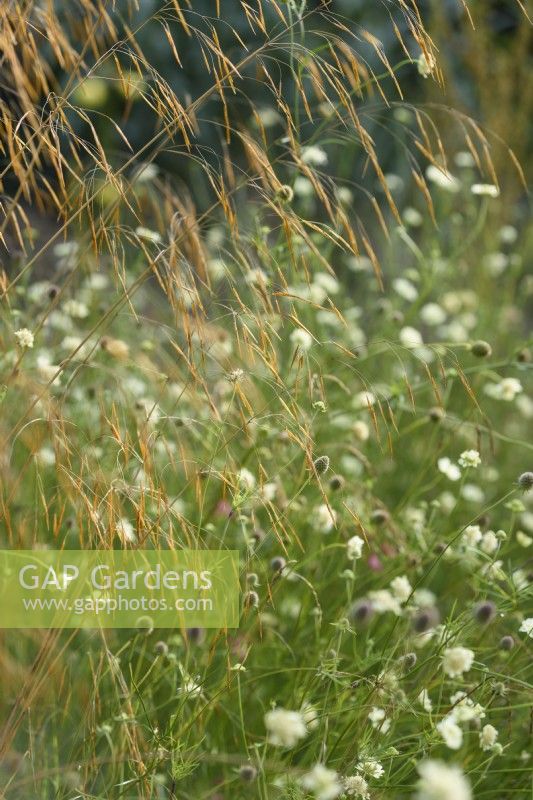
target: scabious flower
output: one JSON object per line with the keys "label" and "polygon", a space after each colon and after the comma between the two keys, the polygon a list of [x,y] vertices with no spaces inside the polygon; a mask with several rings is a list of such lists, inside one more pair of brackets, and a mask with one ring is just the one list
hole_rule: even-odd
{"label": "scabious flower", "polygon": [[498,732],[496,728],[490,724],[486,724],[483,728],[479,735],[480,746],[483,751],[489,751],[495,748],[498,736]]}
{"label": "scabious flower", "polygon": [[111,338],[106,336],[101,339],[100,344],[101,349],[110,355],[110,356],[119,360],[125,360],[129,355],[129,345],[125,342],[121,340]]}
{"label": "scabious flower", "polygon": [[521,474],[518,479],[518,485],[525,493],[533,488],[533,472],[528,471]]}
{"label": "scabious flower", "polygon": [[445,649],[443,654],[442,661],[443,669],[450,678],[461,677],[463,673],[469,671],[474,661],[474,652],[470,649],[459,646]]}
{"label": "scabious flower", "polygon": [[470,525],[465,528],[462,535],[462,539],[468,547],[474,547],[480,543],[483,537],[481,529],[478,525]]}
{"label": "scabious flower", "polygon": [[500,195],[500,191],[498,187],[492,184],[476,183],[471,186],[471,193],[475,195],[496,198]]}
{"label": "scabious flower", "polygon": [[450,698],[450,702],[453,707],[450,713],[458,723],[463,723],[473,721],[479,721],[485,717],[485,710],[480,704],[475,702],[462,691],[460,691],[453,694]]}
{"label": "scabious flower", "polygon": [[337,518],[336,512],[325,504],[322,504],[314,510],[312,523],[314,528],[322,534],[327,534],[331,532],[336,524]]}
{"label": "scabious flower", "polygon": [[479,452],[477,450],[471,449],[462,452],[458,460],[460,466],[464,468],[477,468],[481,464],[481,460]]}
{"label": "scabious flower", "polygon": [[460,479],[461,475],[459,467],[454,463],[447,457],[442,457],[438,459],[437,466],[440,472],[444,474],[448,479],[452,481],[456,481]]}
{"label": "scabious flower", "polygon": [[370,796],[368,789],[368,782],[360,775],[355,775],[344,778],[343,784],[344,790],[347,795],[362,798],[362,800],[369,800]]}
{"label": "scabious flower", "polygon": [[419,346],[423,345],[423,339],[421,333],[416,329],[410,326],[406,326],[400,330],[399,339],[402,345],[407,348],[419,347]]}
{"label": "scabious flower", "polygon": [[421,213],[416,209],[412,207],[406,207],[403,212],[402,217],[404,223],[408,226],[417,227],[423,224],[423,217]]}
{"label": "scabious flower", "polygon": [[377,729],[380,733],[384,734],[388,732],[390,728],[391,724],[390,720],[386,718],[386,713],[384,709],[377,707],[373,707],[369,713],[368,716],[373,728]]}
{"label": "scabious flower", "polygon": [[354,424],[352,429],[357,439],[362,442],[366,442],[370,435],[370,430],[368,424],[363,421],[359,420],[354,423]]}
{"label": "scabious flower", "polygon": [[302,147],[301,156],[303,162],[314,166],[323,166],[327,164],[328,160],[327,154],[321,147],[313,145]]}
{"label": "scabious flower", "polygon": [[492,601],[488,600],[480,602],[475,606],[474,611],[474,616],[477,621],[481,624],[488,624],[494,617],[496,613],[496,606]]}
{"label": "scabious flower", "polygon": [[304,775],[301,782],[303,787],[313,793],[317,800],[333,800],[340,795],[342,791],[342,787],[338,779],[337,773],[322,764],[316,764],[309,772]]}
{"label": "scabious flower", "polygon": [[401,603],[407,602],[412,592],[412,587],[406,576],[399,576],[392,580],[390,586],[394,597]]}
{"label": "scabious flower", "polygon": [[417,698],[418,701],[421,705],[424,710],[429,713],[432,711],[432,703],[429,696],[427,689],[422,689]]}
{"label": "scabious flower", "polygon": [[34,344],[34,335],[30,330],[26,328],[22,328],[15,332],[14,335],[20,347],[25,349],[29,349],[33,348]]}
{"label": "scabious flower", "polygon": [[161,234],[157,232],[142,226],[138,226],[135,230],[136,235],[140,238],[154,243],[160,243],[162,240]]}
{"label": "scabious flower", "polygon": [[70,316],[74,318],[81,319],[86,318],[89,314],[89,310],[85,303],[79,301],[73,298],[72,298],[63,303],[63,311]]}
{"label": "scabious flower", "polygon": [[385,613],[390,611],[399,616],[401,615],[402,611],[399,601],[389,590],[385,589],[370,591],[369,593],[369,597],[371,601],[373,610],[377,613]]}
{"label": "scabious flower", "polygon": [[427,303],[420,309],[420,318],[426,325],[433,326],[440,325],[444,323],[446,319],[446,313],[442,307],[436,303]]}
{"label": "scabious flower", "polygon": [[353,560],[361,558],[362,554],[362,549],[365,543],[363,539],[356,535],[351,537],[346,544],[346,548],[347,556],[349,560]]}
{"label": "scabious flower", "polygon": [[354,408],[358,410],[363,409],[367,409],[372,406],[376,403],[376,397],[372,392],[368,391],[362,391],[355,395],[353,400],[353,404]]}
{"label": "scabious flower", "polygon": [[318,713],[316,709],[313,705],[308,702],[304,702],[301,709],[302,714],[308,729],[309,730],[313,730],[317,728],[319,724],[319,720]]}
{"label": "scabious flower", "polygon": [[489,383],[484,388],[485,393],[492,398],[508,402],[512,402],[518,394],[520,394],[523,390],[521,382],[517,379],[510,377],[502,379],[499,383]]}
{"label": "scabious flower", "polygon": [[530,617],[523,620],[519,629],[519,631],[527,634],[531,638],[533,638],[533,617]]}
{"label": "scabious flower", "polygon": [[417,66],[417,71],[424,79],[428,78],[435,68],[436,64],[434,57],[430,54],[421,53],[416,62]]}
{"label": "scabious flower", "polygon": [[457,723],[453,715],[449,714],[440,721],[436,726],[436,728],[448,748],[456,750],[460,748],[463,742],[463,734],[462,730]]}
{"label": "scabious flower", "polygon": [[306,737],[307,733],[307,728],[304,716],[301,712],[287,710],[281,707],[270,710],[265,714],[264,721],[268,736],[268,741],[275,746],[287,748],[292,748],[302,739]]}
{"label": "scabious flower", "polygon": [[305,330],[301,328],[297,328],[290,334],[290,340],[292,343],[294,345],[304,352],[308,351],[311,347],[313,343],[313,338],[310,333]]}
{"label": "scabious flower", "polygon": [[360,762],[356,766],[356,770],[366,776],[378,779],[384,775],[385,770],[380,762],[373,758],[367,758]]}
{"label": "scabious flower", "polygon": [[124,544],[137,542],[137,537],[135,532],[133,526],[129,520],[125,518],[122,518],[117,521],[115,528],[116,533],[122,542]]}
{"label": "scabious flower", "polygon": [[471,800],[472,796],[469,782],[465,777],[459,767],[435,760],[428,760],[418,764],[417,769],[421,778],[416,786],[418,790],[414,800]]}
{"label": "scabious flower", "polygon": [[477,504],[482,504],[485,499],[485,495],[482,489],[478,485],[471,483],[465,483],[461,490],[461,495],[463,499],[470,503]]}
{"label": "scabious flower", "polygon": [[483,340],[476,340],[471,344],[470,350],[475,357],[481,358],[485,358],[490,357],[492,353],[492,349],[489,343]]}
{"label": "scabious flower", "polygon": [[397,278],[392,283],[393,289],[404,299],[410,302],[414,302],[418,296],[418,290],[412,282],[405,278]]}
{"label": "scabious flower", "polygon": [[519,545],[525,548],[530,546],[533,542],[533,538],[528,535],[522,531],[517,531],[516,535],[516,539]]}
{"label": "scabious flower", "polygon": [[460,181],[454,176],[443,168],[440,168],[432,164],[426,168],[426,177],[437,186],[442,189],[451,193],[457,193],[461,187]]}
{"label": "scabious flower", "polygon": [[368,600],[364,599],[360,599],[353,604],[349,612],[350,619],[359,624],[364,624],[369,622],[372,618],[374,611],[372,603]]}
{"label": "scabious flower", "polygon": [[317,474],[320,475],[325,474],[329,468],[330,463],[330,459],[327,455],[323,455],[316,458],[313,462],[313,466]]}
{"label": "scabious flower", "polygon": [[241,488],[246,491],[253,491],[256,485],[256,478],[251,471],[243,467],[238,471],[237,476],[238,481]]}
{"label": "scabious flower", "polygon": [[481,542],[479,546],[482,551],[488,555],[490,555],[496,552],[499,546],[499,541],[494,531],[487,531],[483,536]]}
{"label": "scabious flower", "polygon": [[239,777],[245,782],[250,782],[254,781],[257,776],[257,769],[251,764],[243,764],[239,769]]}

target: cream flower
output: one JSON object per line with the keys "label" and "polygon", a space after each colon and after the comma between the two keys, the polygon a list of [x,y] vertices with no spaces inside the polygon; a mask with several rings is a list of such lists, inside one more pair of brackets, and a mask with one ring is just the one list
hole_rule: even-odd
{"label": "cream flower", "polygon": [[356,535],[351,537],[346,544],[346,548],[347,556],[349,560],[353,560],[361,558],[362,554],[362,550],[365,543],[363,539]]}
{"label": "cream flower", "polygon": [[265,724],[268,734],[268,741],[275,746],[287,748],[293,747],[302,739],[306,737],[307,733],[307,728],[304,716],[301,712],[287,710],[280,707],[272,710],[266,713],[264,719]]}
{"label": "cream flower", "polygon": [[420,777],[418,784],[418,790],[414,800],[471,800],[472,796],[469,782],[458,767],[454,765],[448,765],[441,761],[433,760],[428,760],[420,763],[417,767]]}
{"label": "cream flower", "polygon": [[493,749],[496,744],[498,736],[498,732],[496,728],[490,724],[486,724],[483,728],[479,735],[480,746],[483,751],[488,751]]}
{"label": "cream flower", "polygon": [[452,678],[462,676],[463,673],[469,671],[474,661],[474,652],[468,648],[460,647],[453,647],[445,650],[443,654],[442,661],[443,668],[446,674]]}
{"label": "cream flower", "polygon": [[452,714],[449,714],[440,721],[436,726],[436,728],[448,748],[456,750],[461,747],[463,740],[463,733]]}
{"label": "cream flower", "polygon": [[30,330],[26,328],[22,328],[15,332],[14,335],[18,343],[21,348],[29,349],[33,348],[34,344],[34,335]]}
{"label": "cream flower", "polygon": [[317,800],[333,800],[339,796],[342,791],[342,787],[338,779],[337,773],[322,764],[316,764],[309,772],[304,775],[301,782],[304,788],[312,792],[315,796]]}

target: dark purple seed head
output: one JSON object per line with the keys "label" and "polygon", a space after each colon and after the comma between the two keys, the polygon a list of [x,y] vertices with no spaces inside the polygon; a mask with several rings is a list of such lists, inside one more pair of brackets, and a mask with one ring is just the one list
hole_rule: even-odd
{"label": "dark purple seed head", "polygon": [[155,653],[160,656],[164,656],[168,655],[169,649],[167,643],[163,641],[159,641],[155,644],[154,649]]}
{"label": "dark purple seed head", "polygon": [[412,623],[414,631],[418,633],[423,633],[435,627],[440,621],[440,615],[437,608],[431,606],[430,608],[420,609],[413,617]]}
{"label": "dark purple seed head", "polygon": [[186,629],[186,636],[188,641],[192,644],[201,644],[205,638],[205,629],[195,627]]}
{"label": "dark purple seed head", "polygon": [[239,772],[239,776],[242,780],[246,782],[250,782],[254,781],[257,776],[257,769],[253,765],[249,764],[245,764],[240,767]]}
{"label": "dark purple seed head", "polygon": [[414,652],[410,652],[401,657],[400,662],[402,669],[407,672],[413,669],[417,662],[417,656]]}
{"label": "dark purple seed head", "polygon": [[282,556],[276,556],[271,559],[270,566],[272,571],[276,573],[280,573],[284,569],[286,565],[286,559]]}
{"label": "dark purple seed head", "polygon": [[533,472],[529,471],[521,474],[518,479],[518,485],[525,493],[533,488]]}
{"label": "dark purple seed head", "polygon": [[361,599],[363,600],[356,601],[351,608],[349,614],[351,621],[358,624],[365,624],[369,622],[373,615],[373,607],[371,602],[366,599]]}
{"label": "dark purple seed head", "polygon": [[487,624],[492,621],[496,613],[496,607],[492,601],[482,601],[475,606],[474,610],[474,614],[475,618],[479,623],[483,624]]}
{"label": "dark purple seed head", "polygon": [[330,489],[334,491],[341,489],[344,485],[345,481],[344,477],[340,475],[335,475],[331,477],[329,483]]}

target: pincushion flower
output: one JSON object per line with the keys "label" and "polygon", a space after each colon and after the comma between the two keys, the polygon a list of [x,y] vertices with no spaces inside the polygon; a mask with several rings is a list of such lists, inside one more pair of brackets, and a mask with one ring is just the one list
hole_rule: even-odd
{"label": "pincushion flower", "polygon": [[463,673],[469,671],[474,661],[474,652],[470,649],[459,646],[445,649],[442,659],[443,668],[446,674],[452,678],[457,677],[461,677]]}
{"label": "pincushion flower", "polygon": [[312,792],[317,800],[333,800],[339,796],[342,791],[342,787],[338,779],[337,773],[322,764],[316,764],[309,772],[304,775],[301,782],[303,787]]}
{"label": "pincushion flower", "polygon": [[414,800],[471,800],[472,796],[469,782],[465,777],[459,767],[435,760],[429,760],[419,763],[417,767],[420,777],[418,784],[418,790]]}
{"label": "pincushion flower", "polygon": [[288,710],[280,707],[272,710],[266,713],[264,719],[265,726],[268,734],[268,741],[275,746],[286,748],[293,748],[299,741],[307,736],[307,728],[304,716],[301,712]]}
{"label": "pincushion flower", "polygon": [[16,331],[14,335],[20,347],[25,349],[29,349],[33,348],[34,344],[34,335],[28,328],[23,328]]}

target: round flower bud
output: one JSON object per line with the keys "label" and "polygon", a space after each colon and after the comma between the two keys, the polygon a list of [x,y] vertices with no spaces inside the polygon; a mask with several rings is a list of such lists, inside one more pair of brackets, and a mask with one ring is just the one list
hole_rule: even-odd
{"label": "round flower bud", "polygon": [[517,353],[516,357],[518,362],[523,363],[530,363],[532,360],[532,355],[531,351],[527,348],[523,348]]}
{"label": "round flower bud", "polygon": [[354,623],[365,624],[369,622],[373,615],[373,608],[372,604],[369,600],[363,599],[354,603],[349,612],[349,617]]}
{"label": "round flower bud", "polygon": [[186,629],[186,633],[187,639],[190,643],[196,644],[200,644],[205,638],[205,633],[204,629],[196,627],[197,628],[190,628]]}
{"label": "round flower bud", "polygon": [[168,655],[169,649],[167,643],[163,641],[159,641],[155,644],[154,648],[156,655],[163,656],[164,656]]}
{"label": "round flower bud", "polygon": [[244,608],[256,608],[259,606],[260,600],[258,593],[250,589],[244,596]]}
{"label": "round flower bud", "polygon": [[487,624],[492,621],[496,613],[496,607],[492,601],[482,601],[475,606],[474,611],[474,616],[477,621],[482,624]]}
{"label": "round flower bud", "polygon": [[412,621],[413,629],[418,633],[422,633],[427,631],[439,624],[440,620],[440,615],[437,608],[433,607],[419,610],[414,616]]}
{"label": "round flower bud", "polygon": [[251,535],[257,544],[258,543],[262,542],[265,538],[265,532],[259,527],[255,527]]}
{"label": "round flower bud", "polygon": [[273,557],[270,563],[270,566],[273,572],[278,573],[282,572],[286,565],[286,561],[284,557],[280,556]]}
{"label": "round flower bud", "polygon": [[389,516],[388,512],[384,509],[377,509],[372,512],[371,517],[371,521],[377,525],[382,525],[389,521]]}
{"label": "round flower bud", "polygon": [[343,476],[339,475],[335,475],[331,477],[329,483],[330,489],[335,490],[342,488],[345,482]]}
{"label": "round flower bud", "polygon": [[513,649],[515,644],[513,637],[510,635],[504,635],[500,641],[499,646],[501,650],[509,651]]}
{"label": "round flower bud", "polygon": [[139,632],[145,635],[149,635],[153,632],[154,628],[154,624],[152,618],[146,615],[139,617],[136,621],[136,627]]}
{"label": "round flower bud", "polygon": [[282,202],[290,203],[294,198],[294,192],[291,186],[287,185],[281,185],[276,193],[276,197]]}
{"label": "round flower bud", "polygon": [[430,420],[435,423],[441,422],[444,417],[445,417],[445,413],[443,409],[439,407],[434,407],[429,410],[428,415]]}
{"label": "round flower bud", "polygon": [[525,493],[533,488],[533,472],[529,471],[521,474],[518,479],[518,485]]}
{"label": "round flower bud", "polygon": [[322,475],[326,473],[329,467],[330,461],[329,456],[324,455],[317,458],[313,461],[313,465],[314,469],[318,475]]}
{"label": "round flower bud", "polygon": [[403,670],[407,672],[414,668],[417,662],[417,656],[414,652],[410,652],[405,655],[400,659],[400,663]]}
{"label": "round flower bud", "polygon": [[246,782],[250,782],[254,781],[257,776],[257,769],[253,765],[249,764],[244,764],[239,769],[239,776],[242,780]]}
{"label": "round flower bud", "polygon": [[488,342],[481,340],[473,342],[470,349],[473,355],[479,358],[491,357],[492,352],[492,348]]}

